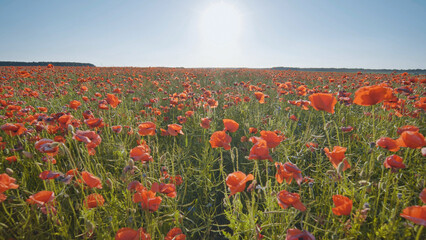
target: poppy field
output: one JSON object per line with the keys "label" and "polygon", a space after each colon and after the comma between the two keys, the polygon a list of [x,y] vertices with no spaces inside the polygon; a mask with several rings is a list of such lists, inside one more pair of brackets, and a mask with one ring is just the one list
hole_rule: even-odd
{"label": "poppy field", "polygon": [[0,239],[283,239],[426,239],[426,209],[426,140],[426,76],[403,73],[382,74],[287,71],[255,69],[111,68],[85,67],[49,67],[0,67]]}

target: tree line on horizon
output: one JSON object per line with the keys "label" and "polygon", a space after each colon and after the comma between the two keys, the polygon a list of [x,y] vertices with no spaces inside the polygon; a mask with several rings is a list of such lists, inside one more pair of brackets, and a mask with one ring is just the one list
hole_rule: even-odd
{"label": "tree line on horizon", "polygon": [[46,66],[50,64],[51,64],[54,66],[65,66],[70,67],[77,66],[81,67],[86,66],[91,67],[95,67],[95,65],[90,63],[69,62],[30,62],[10,61],[0,61],[0,66]]}
{"label": "tree line on horizon", "polygon": [[273,67],[272,70],[287,70],[300,71],[321,72],[352,72],[373,73],[401,73],[406,72],[411,74],[418,75],[426,74],[426,69],[376,69],[354,68],[308,68],[288,67]]}

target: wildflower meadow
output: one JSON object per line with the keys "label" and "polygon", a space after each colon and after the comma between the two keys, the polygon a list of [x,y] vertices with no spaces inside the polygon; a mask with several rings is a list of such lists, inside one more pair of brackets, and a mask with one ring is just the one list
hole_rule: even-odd
{"label": "wildflower meadow", "polygon": [[82,67],[63,67],[50,65],[46,67],[0,67],[0,239],[254,239],[426,239],[426,209],[426,141],[426,76],[403,73],[380,74],[376,73],[314,72],[262,69],[221,69]]}

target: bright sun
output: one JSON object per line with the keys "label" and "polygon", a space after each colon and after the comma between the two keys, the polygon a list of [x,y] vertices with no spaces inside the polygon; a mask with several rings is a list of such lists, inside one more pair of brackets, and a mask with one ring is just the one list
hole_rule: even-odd
{"label": "bright sun", "polygon": [[215,60],[223,60],[223,58],[231,58],[238,54],[238,50],[240,45],[243,20],[241,12],[233,4],[222,1],[213,3],[206,8],[200,15],[199,26],[201,50],[206,57],[215,58]]}

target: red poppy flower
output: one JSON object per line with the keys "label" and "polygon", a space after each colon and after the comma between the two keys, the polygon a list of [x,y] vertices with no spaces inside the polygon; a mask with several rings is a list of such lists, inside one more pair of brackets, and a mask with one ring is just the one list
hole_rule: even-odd
{"label": "red poppy flower", "polygon": [[246,186],[246,182],[250,181],[254,179],[254,177],[251,173],[247,175],[240,171],[236,171],[238,172],[234,172],[228,175],[226,179],[226,183],[229,188],[231,193],[230,196],[231,196],[237,193],[238,192],[243,192]]}
{"label": "red poppy flower", "polygon": [[6,191],[7,190],[12,189],[16,189],[20,186],[16,184],[15,185],[16,179],[9,176],[8,174],[4,173],[2,174],[0,174],[0,193],[2,193]]}
{"label": "red poppy flower", "polygon": [[47,155],[52,156],[52,157],[57,155],[59,151],[59,144],[50,139],[41,139],[35,143],[35,147],[38,151],[42,153],[46,153]]}
{"label": "red poppy flower", "polygon": [[352,126],[348,126],[346,127],[341,127],[342,132],[349,132],[353,131],[353,127]]}
{"label": "red poppy flower", "polygon": [[232,140],[232,138],[228,135],[227,135],[225,131],[217,131],[212,134],[212,135],[209,142],[210,142],[212,148],[215,148],[222,147],[226,150],[230,150],[231,148],[230,144]]}
{"label": "red poppy flower", "polygon": [[272,158],[269,154],[269,149],[267,145],[267,143],[264,139],[256,137],[251,137],[249,140],[254,143],[254,144],[250,151],[249,160],[262,160],[267,159],[272,162]]}
{"label": "red poppy flower", "polygon": [[170,179],[170,183],[172,183],[176,185],[177,186],[181,185],[183,182],[182,177],[179,175],[174,176],[176,177],[171,176]]}
{"label": "red poppy flower", "polygon": [[39,178],[43,180],[51,179],[55,179],[61,176],[62,174],[58,172],[54,172],[49,170],[46,170],[44,171],[39,174]]}
{"label": "red poppy flower", "polygon": [[186,117],[182,116],[178,116],[177,119],[180,124],[182,124],[186,123],[187,119]]}
{"label": "red poppy flower", "polygon": [[139,129],[138,131],[139,135],[144,136],[149,136],[147,135],[154,136],[156,133],[156,125],[152,122],[143,122],[145,123],[141,123],[138,127]]}
{"label": "red poppy flower", "polygon": [[259,102],[259,103],[264,104],[265,102],[265,94],[264,94],[261,92],[256,92],[254,93],[256,98]]}
{"label": "red poppy flower", "polygon": [[45,107],[38,107],[37,109],[41,112],[47,112],[48,109]]}
{"label": "red poppy flower", "polygon": [[249,133],[256,134],[258,131],[258,129],[253,127],[250,127],[249,129]]}
{"label": "red poppy flower", "polygon": [[55,142],[64,143],[66,142],[66,140],[63,136],[57,135],[59,136],[55,136],[54,139]]}
{"label": "red poppy flower", "polygon": [[171,229],[167,234],[164,240],[184,240],[186,239],[186,235],[183,234],[181,229],[176,227],[176,228]]}
{"label": "red poppy flower", "polygon": [[344,171],[350,168],[349,162],[345,159],[345,153],[347,149],[348,148],[338,146],[334,146],[333,150],[334,151],[330,152],[328,147],[324,148],[325,153],[331,162],[333,166],[337,169],[339,165],[343,160],[344,162],[344,166],[342,170],[343,171]]}
{"label": "red poppy flower", "polygon": [[7,143],[6,142],[2,142],[3,140],[2,136],[1,138],[0,136],[0,149],[5,149]]}
{"label": "red poppy flower", "polygon": [[426,188],[424,188],[420,194],[419,197],[422,201],[424,203],[426,203]]}
{"label": "red poppy flower", "polygon": [[200,126],[205,129],[209,129],[210,128],[210,124],[211,120],[210,118],[201,118],[201,121]]}
{"label": "red poppy flower", "polygon": [[393,152],[399,151],[400,147],[397,141],[393,139],[387,137],[383,137],[376,141],[376,145],[386,149]]}
{"label": "red poppy flower", "polygon": [[81,102],[77,101],[78,100],[74,100],[70,102],[69,107],[72,109],[76,109],[74,110],[78,109],[79,106],[81,106]]}
{"label": "red poppy flower", "polygon": [[159,183],[153,183],[151,187],[151,191],[156,192],[162,193],[167,195],[169,197],[174,198],[177,196],[176,189],[175,185],[173,184],[167,184],[163,183],[157,184]]}
{"label": "red poppy flower", "polygon": [[89,209],[94,208],[99,206],[103,206],[105,201],[102,195],[100,194],[95,193],[88,195],[85,200],[83,205],[87,208]]}
{"label": "red poppy flower", "polygon": [[315,240],[315,238],[312,234],[305,230],[302,231],[298,229],[288,229],[287,231],[286,240]]}
{"label": "red poppy flower", "polygon": [[84,121],[90,128],[96,128],[100,127],[99,128],[104,126],[103,119],[101,118],[91,118]]}
{"label": "red poppy flower", "polygon": [[305,146],[311,150],[313,153],[318,147],[318,143],[310,142],[308,143],[306,143]]}
{"label": "red poppy flower", "polygon": [[81,173],[84,183],[91,188],[95,188],[102,189],[102,183],[100,179],[92,174],[88,172],[84,171],[81,172]]}
{"label": "red poppy flower", "polygon": [[151,211],[152,212],[157,211],[161,203],[162,199],[162,198],[158,196],[156,198],[156,193],[150,190],[149,191],[145,189],[139,189],[133,196],[133,202],[138,203],[140,202],[141,204],[142,209]]}
{"label": "red poppy flower", "polygon": [[403,160],[400,156],[396,155],[392,155],[388,157],[387,157],[384,162],[384,166],[387,168],[392,168],[392,170],[399,169],[403,169],[407,167],[403,164]]}
{"label": "red poppy flower", "polygon": [[92,112],[93,111],[87,110],[82,113],[83,117],[85,120],[89,119],[94,118],[94,116]]}
{"label": "red poppy flower", "polygon": [[32,204],[36,204],[40,206],[44,206],[44,205],[49,203],[53,201],[55,196],[53,191],[41,191],[37,193],[30,196],[29,199],[26,200],[27,203]]}
{"label": "red poppy flower", "polygon": [[120,125],[116,125],[118,126],[113,126],[111,127],[112,131],[116,133],[120,133],[122,130],[122,126]]}
{"label": "red poppy flower", "polygon": [[352,209],[353,203],[349,198],[341,195],[334,195],[332,198],[334,203],[336,207],[334,208],[332,208],[332,212],[336,215],[338,216],[343,215],[350,215]]}
{"label": "red poppy flower", "polygon": [[310,94],[309,98],[311,105],[315,110],[319,110],[328,112],[333,114],[335,105],[337,103],[337,99],[331,94],[323,93],[315,93],[311,95]]}
{"label": "red poppy flower", "polygon": [[2,174],[0,174],[0,203],[7,199],[7,196],[3,194],[6,191],[10,189],[16,189],[20,186],[16,184],[15,185],[16,179],[9,176],[8,174],[4,173]]}
{"label": "red poppy flower", "polygon": [[163,136],[169,136],[170,135],[167,130],[160,128],[160,135]]}
{"label": "red poppy flower", "polygon": [[15,156],[10,156],[5,158],[9,163],[16,162],[17,161],[17,157]]}
{"label": "red poppy flower", "polygon": [[239,124],[233,120],[231,119],[223,119],[224,127],[225,125],[224,131],[235,132],[238,130],[239,126]]}
{"label": "red poppy flower", "polygon": [[356,105],[369,106],[374,105],[383,101],[386,101],[391,99],[394,97],[391,88],[386,87],[378,85],[374,85],[376,86],[368,86],[359,88],[355,93],[355,97],[353,103],[358,104]]}
{"label": "red poppy flower", "polygon": [[218,101],[217,101],[214,99],[208,99],[207,101],[207,105],[211,108],[216,108],[218,105]]}
{"label": "red poppy flower", "polygon": [[426,146],[426,143],[425,138],[421,133],[412,131],[405,131],[401,133],[400,137],[396,140],[401,147],[408,147],[414,149],[416,149]]}
{"label": "red poppy flower", "polygon": [[409,125],[405,125],[407,126],[404,126],[400,128],[397,129],[397,134],[400,135],[404,132],[406,131],[410,131],[417,132],[419,131],[419,128],[415,126]]}
{"label": "red poppy flower", "polygon": [[184,133],[182,131],[182,126],[177,124],[169,124],[168,127],[167,131],[169,134],[169,135],[173,136],[177,136],[179,134],[184,135]]}
{"label": "red poppy flower", "polygon": [[129,228],[122,228],[118,230],[115,236],[115,240],[151,240],[151,237],[148,233],[147,234],[143,228],[138,228],[140,229],[136,230]]}
{"label": "red poppy flower", "polygon": [[118,99],[118,97],[113,94],[107,94],[107,100],[106,98],[107,103],[111,105],[112,108],[116,108],[121,102],[122,101]]}
{"label": "red poppy flower", "polygon": [[89,153],[89,155],[93,155],[97,152],[93,149],[96,147],[100,144],[102,140],[100,136],[97,133],[93,131],[85,131],[77,130],[73,136],[74,139],[85,143]]}
{"label": "red poppy flower", "polygon": [[23,133],[28,130],[24,127],[24,124],[20,123],[10,124],[12,123],[7,123],[3,125],[0,128],[1,129],[7,134],[11,136],[15,136],[23,134]]}
{"label": "red poppy flower", "polygon": [[405,208],[400,215],[400,216],[417,224],[424,226],[426,226],[426,205],[422,205],[424,206],[413,206]]}
{"label": "red poppy flower", "polygon": [[277,182],[281,184],[283,182],[284,178],[288,184],[291,184],[293,178],[295,179],[299,186],[302,183],[303,179],[301,172],[301,170],[297,168],[297,166],[289,162],[287,162],[283,165],[282,163],[276,162],[275,164],[277,171],[276,175],[275,176],[277,180]]}
{"label": "red poppy flower", "polygon": [[193,116],[194,112],[195,111],[186,111],[185,114],[188,118],[189,117]]}
{"label": "red poppy flower", "polygon": [[141,161],[142,163],[146,163],[154,160],[150,154],[151,150],[147,144],[142,144],[134,148],[130,151],[130,158],[131,158],[136,161]]}
{"label": "red poppy flower", "polygon": [[296,193],[291,193],[285,190],[281,190],[277,195],[278,204],[279,204],[281,208],[286,209],[291,206],[301,211],[305,211],[306,209],[306,207],[301,203],[300,199],[300,195]]}
{"label": "red poppy flower", "polygon": [[278,136],[275,132],[271,131],[261,131],[260,134],[262,139],[264,139],[267,143],[268,148],[274,148],[276,147],[283,141],[284,137],[285,136]]}

